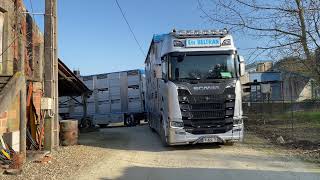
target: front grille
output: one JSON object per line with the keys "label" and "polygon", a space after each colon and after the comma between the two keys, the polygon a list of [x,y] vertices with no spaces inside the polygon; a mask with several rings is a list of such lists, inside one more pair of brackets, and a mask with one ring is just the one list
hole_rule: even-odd
{"label": "front grille", "polygon": [[208,110],[212,109],[210,110],[215,109],[222,109],[226,108],[224,106],[224,104],[220,103],[208,103],[204,104],[205,103],[201,104],[194,104],[190,105],[190,109],[193,110]]}
{"label": "front grille", "polygon": [[225,98],[221,95],[192,95],[188,96],[187,95],[187,99],[190,104],[207,103],[213,103],[223,101]]}
{"label": "front grille", "polygon": [[193,119],[207,119],[222,118],[225,116],[225,112],[223,111],[198,111],[196,112],[190,112],[192,120]]}
{"label": "front grille", "polygon": [[184,125],[187,127],[207,127],[205,128],[210,127],[220,127],[225,124],[225,120],[223,119],[214,119],[216,120],[208,119],[196,119],[198,120],[193,119],[191,120],[184,120]]}
{"label": "front grille", "polygon": [[179,93],[179,99],[182,117],[184,123],[184,127],[187,132],[194,134],[211,134],[224,133],[231,130],[233,127],[233,118],[234,100],[227,99],[225,94],[217,95],[193,95],[189,94],[185,93]]}

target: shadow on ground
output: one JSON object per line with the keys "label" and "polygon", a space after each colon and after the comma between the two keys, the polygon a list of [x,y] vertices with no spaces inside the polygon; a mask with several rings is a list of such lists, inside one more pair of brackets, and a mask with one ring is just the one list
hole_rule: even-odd
{"label": "shadow on ground", "polygon": [[[176,151],[183,153],[190,153],[190,150],[219,150],[214,152],[214,159],[224,162],[264,164],[274,167],[278,167],[286,168],[284,163],[291,157],[273,153],[272,154],[272,158],[259,154],[249,154],[243,151],[252,148],[259,150],[272,149],[272,146],[266,142],[251,135],[246,136],[246,142],[243,144],[237,144],[232,147],[216,144],[203,144],[187,145],[166,147],[162,145],[160,138],[157,134],[151,131],[148,126],[139,126],[135,127],[123,127],[100,129],[100,132],[94,132],[81,134],[79,141],[81,145],[104,148],[113,150],[136,151],[173,153]],[[197,155],[205,159],[209,160],[213,158],[212,153],[208,153],[208,151],[198,151]]]}
{"label": "shadow on ground", "polygon": [[281,171],[257,170],[251,170],[229,169],[220,169],[198,168],[160,168],[138,167],[136,166],[128,168],[123,172],[122,176],[115,178],[116,177],[108,178],[109,177],[99,178],[102,180],[116,179],[119,180],[165,180],[173,179],[178,180],[221,180],[253,180],[257,179],[262,180],[299,180],[320,180],[320,173],[298,172]]}
{"label": "shadow on ground", "polygon": [[99,129],[101,130],[97,132],[82,133],[79,137],[79,144],[82,145],[113,149],[126,150],[149,151],[153,152],[162,151],[182,150],[197,149],[213,149],[220,148],[220,144],[204,144],[188,145],[174,146],[166,147],[162,145],[160,138],[157,133],[151,131],[147,125],[140,125],[142,126],[130,127],[118,126]]}

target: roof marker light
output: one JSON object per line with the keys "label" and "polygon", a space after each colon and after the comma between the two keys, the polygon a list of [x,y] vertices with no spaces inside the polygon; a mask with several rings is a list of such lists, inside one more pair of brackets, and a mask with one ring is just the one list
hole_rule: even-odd
{"label": "roof marker light", "polygon": [[223,41],[221,45],[224,46],[231,45],[231,39],[227,39],[223,40]]}
{"label": "roof marker light", "polygon": [[192,36],[209,35],[224,35],[228,34],[228,33],[227,29],[222,29],[224,30],[186,30],[172,31],[173,34],[180,36]]}

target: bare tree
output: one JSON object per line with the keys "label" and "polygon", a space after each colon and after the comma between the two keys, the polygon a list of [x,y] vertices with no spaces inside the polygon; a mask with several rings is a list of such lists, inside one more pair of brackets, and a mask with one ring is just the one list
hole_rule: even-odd
{"label": "bare tree", "polygon": [[262,39],[265,41],[265,45],[260,47],[253,47],[259,50],[272,52],[273,54],[276,53],[282,57],[289,56],[294,56],[304,60],[303,64],[305,65],[308,70],[312,72],[314,78],[320,81],[320,62],[316,60],[315,55],[316,50],[320,48],[320,0],[275,0],[271,1],[253,0],[198,0],[199,7],[206,18],[212,22],[222,24],[233,31],[244,33],[249,36],[257,37]]}

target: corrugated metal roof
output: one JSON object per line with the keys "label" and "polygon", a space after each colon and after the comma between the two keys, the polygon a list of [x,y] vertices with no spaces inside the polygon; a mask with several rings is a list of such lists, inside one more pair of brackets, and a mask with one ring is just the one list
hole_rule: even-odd
{"label": "corrugated metal roof", "polygon": [[59,66],[59,81],[58,85],[59,91],[59,96],[80,96],[83,94],[91,94],[92,91],[70,70],[59,58],[58,68]]}

